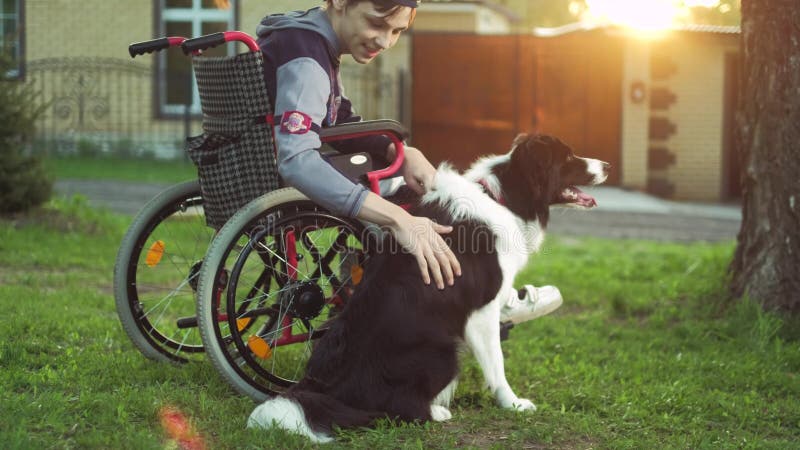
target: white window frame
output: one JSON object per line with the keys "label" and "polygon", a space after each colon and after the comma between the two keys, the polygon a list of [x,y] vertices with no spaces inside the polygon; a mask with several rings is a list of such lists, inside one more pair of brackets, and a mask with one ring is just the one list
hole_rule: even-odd
{"label": "white window frame", "polygon": [[[202,0],[192,0],[192,8],[166,8],[166,0],[157,0],[158,13],[158,37],[165,36],[167,22],[190,22],[192,26],[192,36],[185,37],[199,37],[202,33],[202,25],[206,22],[228,22],[227,30],[236,30],[238,0],[229,0],[230,6],[226,9],[211,9],[202,7]],[[185,114],[185,104],[167,104],[165,91],[167,87],[166,76],[167,65],[165,52],[161,52],[158,56],[158,62],[156,80],[159,86],[158,107],[161,115],[170,116],[177,116]],[[192,75],[192,101],[191,114],[201,114],[199,95],[195,78]],[[232,55],[236,48],[234,44],[228,44],[227,49],[227,54]],[[174,49],[170,51],[180,51]]]}
{"label": "white window frame", "polygon": [[6,33],[4,29],[4,19],[14,19],[17,23],[17,34],[18,32],[15,58],[18,66],[9,70],[4,74],[6,79],[14,79],[21,78],[23,74],[24,60],[24,31],[23,22],[24,0],[16,0],[16,11],[13,13],[7,12],[0,9],[0,51],[5,45],[5,37]]}

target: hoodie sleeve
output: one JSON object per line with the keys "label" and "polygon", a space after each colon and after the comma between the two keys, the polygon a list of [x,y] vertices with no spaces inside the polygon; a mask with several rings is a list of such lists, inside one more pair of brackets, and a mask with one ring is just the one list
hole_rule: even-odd
{"label": "hoodie sleeve", "polygon": [[277,47],[277,55],[275,112],[276,122],[274,130],[278,156],[278,170],[285,182],[301,191],[313,200],[336,214],[352,217],[357,215],[368,193],[364,186],[352,182],[323,159],[318,150],[322,145],[317,131],[328,114],[328,106],[331,93],[330,71],[323,68],[330,65],[326,47],[313,32],[297,30],[287,30],[277,34],[280,40],[289,41],[272,47],[273,52]]}

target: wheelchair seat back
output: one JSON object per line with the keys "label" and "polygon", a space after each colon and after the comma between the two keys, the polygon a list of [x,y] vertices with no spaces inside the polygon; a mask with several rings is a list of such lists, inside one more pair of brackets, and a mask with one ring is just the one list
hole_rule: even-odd
{"label": "wheelchair seat back", "polygon": [[263,74],[261,52],[249,52],[233,56],[217,57],[193,56],[192,61],[201,101],[203,134],[186,139],[186,150],[191,160],[197,167],[205,208],[206,223],[217,230],[240,208],[253,199],[280,187],[280,179],[277,168],[276,153],[272,126],[266,120],[272,113]]}

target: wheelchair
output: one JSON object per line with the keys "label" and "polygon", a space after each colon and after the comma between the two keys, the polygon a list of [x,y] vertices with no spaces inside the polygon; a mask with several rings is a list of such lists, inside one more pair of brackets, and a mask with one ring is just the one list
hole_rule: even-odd
{"label": "wheelchair", "polygon": [[[370,250],[383,237],[372,225],[330,213],[293,188],[282,187],[277,171],[273,133],[274,119],[263,78],[262,53],[252,37],[236,30],[192,38],[172,37],[132,44],[128,49],[132,57],[176,47],[192,57],[203,113],[203,135],[187,138],[186,150],[198,169],[198,179],[170,187],[148,202],[136,215],[119,248],[114,271],[114,292],[118,316],[129,338],[144,356],[159,361],[179,363],[203,359],[205,353],[219,373],[237,391],[259,402],[288,388],[302,377],[314,340],[325,334],[325,322],[336,315],[346,303],[370,259]],[[403,162],[403,142],[409,133],[398,123],[390,120],[373,120],[323,128],[319,133],[323,143],[374,135],[385,135],[395,144],[396,158],[385,167],[373,171],[367,154],[328,156],[335,167],[380,196],[381,186],[395,176]],[[248,52],[222,57],[202,56],[204,50],[231,42],[246,44]],[[403,192],[387,199],[402,204],[413,200],[413,195]]]}

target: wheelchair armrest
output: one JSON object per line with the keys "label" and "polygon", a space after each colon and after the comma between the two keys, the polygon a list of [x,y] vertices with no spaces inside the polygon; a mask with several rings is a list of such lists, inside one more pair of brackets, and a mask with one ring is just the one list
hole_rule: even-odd
{"label": "wheelchair armrest", "polygon": [[335,140],[340,137],[345,139],[354,135],[367,135],[390,134],[394,135],[398,140],[402,141],[409,137],[409,133],[398,121],[381,119],[383,120],[373,120],[351,123],[347,123],[330,127],[322,128],[319,134],[322,141],[327,142]]}
{"label": "wheelchair armrest", "polygon": [[361,122],[350,123],[324,128],[319,133],[322,142],[327,142],[373,135],[387,135],[394,142],[396,151],[395,158],[387,168],[370,172],[366,174],[372,192],[380,195],[379,181],[395,174],[400,168],[404,160],[404,150],[403,141],[407,138],[409,133],[399,122],[392,120],[373,120]]}

